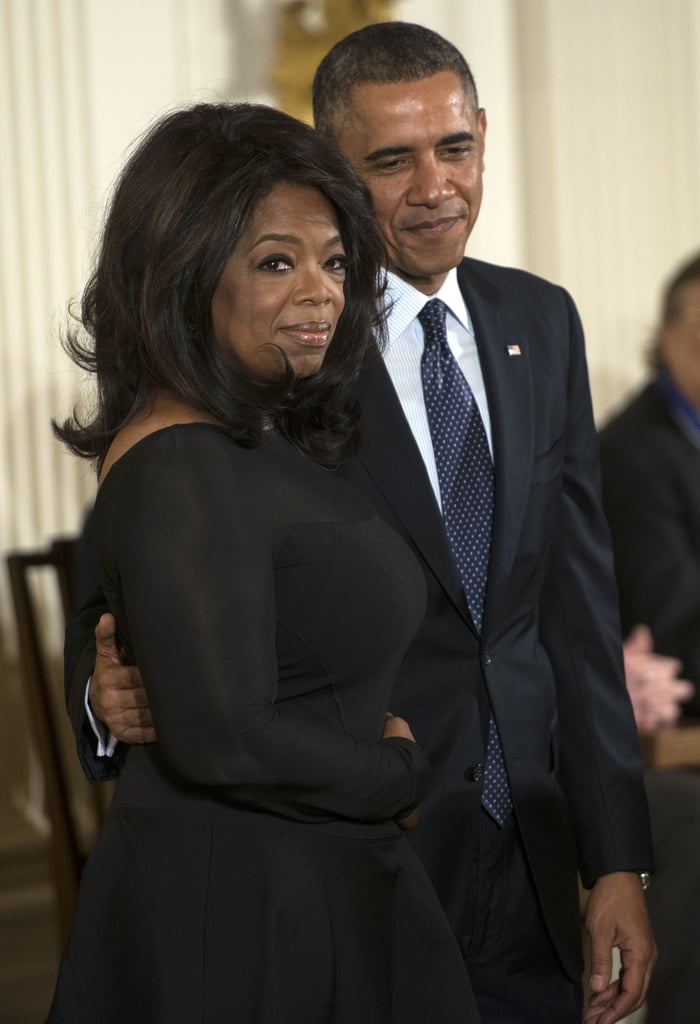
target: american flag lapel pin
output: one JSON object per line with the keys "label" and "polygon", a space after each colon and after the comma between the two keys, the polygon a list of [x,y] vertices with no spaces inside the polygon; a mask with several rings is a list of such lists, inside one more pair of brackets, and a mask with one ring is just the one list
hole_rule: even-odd
{"label": "american flag lapel pin", "polygon": [[506,350],[509,357],[521,356],[522,352],[520,347],[517,343],[513,345],[507,345]]}

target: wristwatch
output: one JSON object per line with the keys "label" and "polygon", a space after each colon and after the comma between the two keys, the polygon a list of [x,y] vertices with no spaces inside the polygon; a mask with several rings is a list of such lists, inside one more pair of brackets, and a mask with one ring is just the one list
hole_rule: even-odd
{"label": "wristwatch", "polygon": [[640,879],[642,890],[646,892],[650,888],[651,884],[651,873],[647,871],[638,871],[637,873]]}

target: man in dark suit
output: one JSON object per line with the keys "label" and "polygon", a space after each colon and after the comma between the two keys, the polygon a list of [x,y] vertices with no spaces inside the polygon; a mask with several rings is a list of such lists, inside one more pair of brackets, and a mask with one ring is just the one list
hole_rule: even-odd
{"label": "man in dark suit", "polygon": [[[600,434],[604,508],[611,527],[620,597],[621,616],[625,630],[646,631],[649,650],[652,642],[668,663],[674,661],[694,686],[682,695],[684,717],[697,717],[700,712],[700,253],[696,253],[675,272],[664,288],[652,355],[655,377],[611,419]],[[660,950],[659,963],[649,990],[648,1024],[683,1024],[698,1014],[700,952],[696,908],[700,885],[696,838],[700,829],[700,774],[693,769],[648,771],[646,779],[658,876],[648,904]],[[640,727],[654,731],[654,716]]]}
{"label": "man in dark suit", "polygon": [[[638,741],[624,680],[616,599],[607,534],[596,485],[596,449],[580,322],[567,293],[531,275],[462,258],[481,200],[486,118],[464,58],[441,37],[417,26],[391,23],[364,29],[340,42],[323,60],[313,84],[317,128],[332,135],[368,184],[387,245],[392,305],[386,358],[368,370],[359,384],[364,428],[363,451],[344,471],[410,542],[425,571],[429,592],[427,617],[401,668],[391,709],[407,717],[434,765],[434,786],[413,836],[459,940],[485,1024],[580,1024],[582,996],[577,870],[591,891],[586,918],[592,941],[592,990],[587,1020],[612,1024],[642,1002],[655,954],[639,875],[652,865]],[[469,412],[469,460],[479,446],[480,469],[468,480],[462,507],[447,512],[445,453],[460,465],[463,419],[446,409],[440,429],[432,415],[442,381],[427,383],[421,359],[431,331],[422,314],[428,296],[440,298],[436,344],[450,346],[452,380],[459,378]],[[107,619],[98,632],[101,680],[119,677],[120,683],[92,682],[91,703],[120,739],[154,738],[137,671],[118,666]],[[80,741],[87,769],[100,771],[88,733]],[[621,949],[624,970],[620,981],[611,981],[612,947]],[[81,728],[82,695],[76,699],[72,694],[75,725]],[[472,509],[478,479],[487,489]]]}

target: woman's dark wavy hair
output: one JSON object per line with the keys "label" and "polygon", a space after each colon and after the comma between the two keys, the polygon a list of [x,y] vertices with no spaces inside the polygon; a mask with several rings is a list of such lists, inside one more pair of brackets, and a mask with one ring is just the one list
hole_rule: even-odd
{"label": "woman's dark wavy hair", "polygon": [[[351,394],[358,371],[384,341],[384,323],[379,311],[384,289],[384,249],[366,188],[334,145],[298,120],[265,105],[201,104],[166,115],[147,131],[119,177],[104,225],[97,265],[83,293],[77,327],[67,331],[62,343],[78,366],[97,374],[98,398],[93,419],[82,424],[77,416],[53,427],[56,434],[72,451],[101,465],[113,435],[143,409],[157,391],[164,391],[218,418],[237,442],[250,448],[260,443],[262,429],[271,424],[322,465],[335,466],[355,450],[359,440],[358,407]],[[255,379],[233,352],[217,343],[211,317],[212,299],[225,266],[260,201],[279,183],[317,188],[334,207],[348,261],[345,283],[346,304],[321,370],[308,378],[296,378],[287,359],[280,358],[280,378],[270,383]]]}

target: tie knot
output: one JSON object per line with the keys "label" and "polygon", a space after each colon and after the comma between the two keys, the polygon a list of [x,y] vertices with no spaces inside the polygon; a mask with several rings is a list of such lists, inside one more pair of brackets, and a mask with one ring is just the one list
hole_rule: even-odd
{"label": "tie knot", "polygon": [[418,319],[423,329],[424,333],[426,346],[437,343],[446,343],[447,339],[446,326],[446,319],[447,307],[441,299],[431,299],[424,306],[418,314]]}

